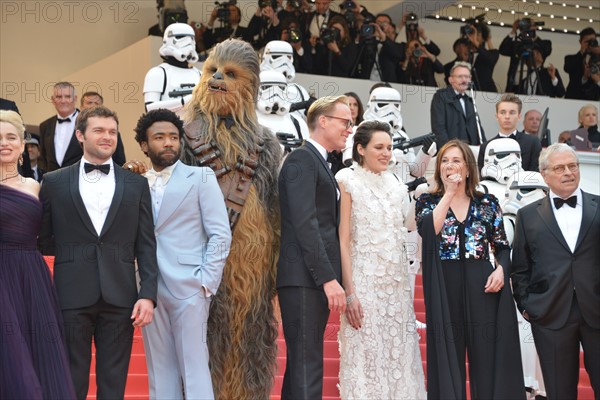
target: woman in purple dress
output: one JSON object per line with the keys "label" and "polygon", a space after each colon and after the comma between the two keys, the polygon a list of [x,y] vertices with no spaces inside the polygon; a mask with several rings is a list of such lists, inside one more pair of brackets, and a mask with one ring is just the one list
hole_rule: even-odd
{"label": "woman in purple dress", "polygon": [[75,398],[64,342],[63,326],[57,298],[47,266],[36,247],[36,239],[41,224],[42,206],[38,199],[39,185],[35,180],[19,175],[17,166],[24,148],[24,127],[21,117],[14,111],[0,110],[0,399],[71,399]]}

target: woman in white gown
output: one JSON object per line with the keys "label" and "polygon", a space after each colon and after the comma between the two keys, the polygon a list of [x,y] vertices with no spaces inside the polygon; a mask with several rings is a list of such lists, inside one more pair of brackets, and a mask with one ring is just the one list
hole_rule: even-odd
{"label": "woman in white gown", "polygon": [[406,186],[394,175],[386,170],[391,156],[392,143],[389,125],[378,121],[365,121],[358,126],[354,139],[353,152],[354,166],[342,170],[336,175],[341,193],[341,216],[339,229],[341,248],[343,285],[347,296],[347,311],[342,317],[339,334],[340,352],[340,390],[342,399],[422,399],[426,397],[423,372],[407,265],[405,242],[407,233],[403,222],[409,206]]}

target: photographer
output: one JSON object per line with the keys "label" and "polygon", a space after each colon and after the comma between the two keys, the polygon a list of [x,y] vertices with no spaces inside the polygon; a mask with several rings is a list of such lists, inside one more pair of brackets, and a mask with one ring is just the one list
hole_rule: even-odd
{"label": "photographer", "polygon": [[401,65],[400,83],[416,85],[437,87],[434,72],[440,73],[444,73],[444,68],[440,61],[431,53],[427,49],[418,39],[413,39],[408,42],[405,51],[405,58]]}
{"label": "photographer", "polygon": [[[405,29],[407,41],[400,44],[405,47],[410,40],[417,40],[432,54],[437,57],[441,52],[440,48],[432,41],[428,38],[423,27],[418,24],[418,18],[416,14],[412,13],[405,13],[400,24],[399,30]],[[404,47],[403,51],[404,54]]]}
{"label": "photographer", "polygon": [[510,57],[510,62],[507,77],[506,92],[515,92],[521,79],[527,75],[526,58],[529,57],[534,44],[539,47],[543,59],[545,59],[552,53],[552,42],[549,40],[544,40],[537,36],[536,31],[536,27],[544,25],[542,21],[537,22],[531,18],[524,18],[515,21],[512,26],[512,30],[504,39],[500,44],[499,51],[501,55]]}
{"label": "photographer", "polygon": [[362,25],[359,37],[360,43],[359,45],[362,50],[360,58],[357,62],[356,70],[354,76],[363,79],[369,79],[374,81],[399,82],[397,71],[397,67],[404,57],[404,52],[400,44],[395,42],[395,30],[393,26],[391,17],[386,14],[377,14],[374,23],[367,21]]}
{"label": "photographer", "polygon": [[527,58],[527,68],[528,74],[522,78],[518,86],[516,86],[515,94],[542,95],[552,97],[563,97],[565,94],[565,89],[559,73],[552,63],[547,68],[543,65],[545,60],[542,54],[542,49],[535,43],[532,50],[532,58]]}
{"label": "photographer", "polygon": [[569,83],[567,87],[565,98],[589,100],[599,100],[600,92],[600,48],[596,34],[593,28],[589,27],[582,30],[580,34],[580,48],[579,52],[573,55],[565,56],[564,69],[569,75]]}
{"label": "photographer", "polygon": [[277,13],[279,6],[277,0],[258,0],[258,7],[256,12],[249,22],[248,29],[248,37],[251,38],[251,43],[256,50],[263,48],[268,41],[278,40],[280,36],[280,21]]}
{"label": "photographer", "polygon": [[474,88],[477,90],[492,92],[497,92],[497,88],[493,78],[493,71],[498,60],[499,56],[498,50],[493,48],[491,33],[488,27],[481,21],[473,21],[460,28],[461,36],[469,42],[469,63],[473,66],[471,71],[473,76]]}
{"label": "photographer", "polygon": [[371,21],[375,20],[375,16],[372,14],[356,0],[344,0],[340,5],[341,13],[348,23],[351,38],[354,42],[359,37],[361,28],[365,21]]}
{"label": "photographer", "polygon": [[302,34],[300,30],[300,25],[298,21],[290,17],[288,17],[282,21],[280,39],[284,41],[289,42],[292,47],[294,52],[293,57],[295,72],[306,73],[313,73],[313,59],[310,45],[303,41]]}
{"label": "photographer", "polygon": [[328,22],[327,29],[321,30],[321,39],[326,47],[327,51],[327,75],[332,76],[349,77],[356,58],[358,53],[357,45],[353,42],[349,34],[349,29],[346,20],[340,16],[335,16]]}
{"label": "photographer", "polygon": [[[248,42],[248,38],[247,28],[239,26],[241,19],[241,11],[236,5],[236,0],[231,0],[228,2],[220,3],[216,2],[216,6],[213,10],[205,31],[203,35],[203,39],[206,49],[210,49],[214,45],[223,41],[229,38],[239,38]],[[215,22],[220,22],[221,27],[215,28]]]}

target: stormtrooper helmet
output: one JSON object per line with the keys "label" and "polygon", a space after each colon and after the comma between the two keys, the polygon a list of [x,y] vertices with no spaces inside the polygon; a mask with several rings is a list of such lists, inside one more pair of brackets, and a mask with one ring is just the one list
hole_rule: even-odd
{"label": "stormtrooper helmet", "polygon": [[293,48],[289,42],[277,40],[275,41],[271,41],[265,46],[262,57],[262,61],[260,67],[261,71],[265,71],[272,70],[280,72],[284,75],[288,82],[292,82],[295,77],[295,68],[293,62]]}
{"label": "stormtrooper helmet", "polygon": [[173,23],[166,28],[163,38],[163,44],[159,50],[160,55],[164,57],[172,57],[181,62],[186,61],[190,63],[194,63],[198,61],[199,57],[196,51],[195,37],[195,33],[192,27],[187,24],[181,23]]}
{"label": "stormtrooper helmet", "polygon": [[505,214],[511,214],[516,215],[518,210],[526,205],[539,200],[545,197],[548,187],[540,173],[532,171],[522,171],[513,175],[507,182],[505,198],[501,202],[501,206]]}
{"label": "stormtrooper helmet", "polygon": [[363,118],[366,120],[378,120],[384,122],[388,122],[394,131],[398,131],[402,128],[403,124],[401,112],[401,95],[396,89],[385,87],[379,87],[372,91]]}
{"label": "stormtrooper helmet", "polygon": [[258,111],[267,115],[271,114],[284,115],[289,113],[291,104],[289,101],[287,94],[287,81],[285,77],[281,72],[275,71],[262,71],[260,74],[259,96],[257,104]]}
{"label": "stormtrooper helmet", "polygon": [[521,153],[520,145],[516,140],[508,138],[500,138],[489,141],[485,150],[484,159],[484,164],[481,171],[481,175],[483,179],[496,181],[503,184],[507,183],[510,178],[522,170]]}

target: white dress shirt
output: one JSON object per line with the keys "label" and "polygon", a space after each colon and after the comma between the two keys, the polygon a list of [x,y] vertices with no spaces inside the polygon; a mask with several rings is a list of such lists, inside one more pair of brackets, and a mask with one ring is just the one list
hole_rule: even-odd
{"label": "white dress shirt", "polygon": [[[316,148],[320,154],[325,160],[329,168],[331,168],[331,163],[327,162],[328,154],[328,153],[326,149],[320,144],[311,138],[309,138],[306,140],[312,144],[312,145],[316,147]],[[337,199],[339,200],[340,198],[340,193],[338,188],[336,186]]]}
{"label": "white dress shirt", "polygon": [[[77,109],[74,113],[67,117],[71,121],[62,123],[56,122],[55,131],[54,143],[56,160],[58,165],[62,166],[67,149],[70,142],[73,134],[75,130],[75,122],[77,115],[79,111]],[[59,114],[56,118],[63,119]]]}
{"label": "white dress shirt", "polygon": [[166,167],[160,172],[155,171],[154,168],[150,169],[144,176],[148,179],[151,195],[153,208],[154,222],[156,225],[165,189],[174,169],[179,162],[178,160],[176,163],[170,166]]}
{"label": "white dress shirt", "polygon": [[556,209],[553,199],[559,197],[550,190],[550,198],[553,212],[559,227],[571,251],[574,252],[580,230],[582,219],[582,193],[580,188],[577,188],[575,192],[566,198],[576,195],[577,197],[577,203],[575,209],[566,204],[564,204],[560,209]]}
{"label": "white dress shirt", "polygon": [[83,156],[80,164],[79,179],[79,191],[88,214],[98,235],[101,233],[108,212],[113,199],[116,185],[115,180],[114,166],[111,158],[102,164],[110,164],[110,169],[109,174],[105,174],[95,169],[89,173],[85,173],[84,166],[87,161]]}
{"label": "white dress shirt", "polygon": [[[466,107],[464,98],[461,97],[459,100],[462,108],[463,109],[463,113],[466,117]],[[460,95],[465,94],[466,96],[466,93],[461,93],[455,90],[454,91],[457,96]]]}
{"label": "white dress shirt", "polygon": [[312,36],[316,37],[320,37],[320,32],[323,25],[326,25],[329,19],[330,13],[328,10],[325,15],[326,16],[323,16],[317,13],[315,13],[311,22],[309,26],[309,31],[311,35]]}

